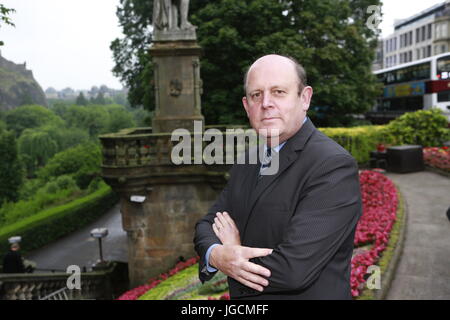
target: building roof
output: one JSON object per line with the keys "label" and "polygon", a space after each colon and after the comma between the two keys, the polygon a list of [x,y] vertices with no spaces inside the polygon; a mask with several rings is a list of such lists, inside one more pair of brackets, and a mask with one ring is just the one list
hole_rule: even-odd
{"label": "building roof", "polygon": [[394,30],[396,31],[401,28],[407,25],[417,21],[426,17],[434,14],[440,11],[443,11],[448,3],[450,3],[450,1],[446,0],[446,1],[437,4],[414,15],[405,19],[399,20],[394,23]]}

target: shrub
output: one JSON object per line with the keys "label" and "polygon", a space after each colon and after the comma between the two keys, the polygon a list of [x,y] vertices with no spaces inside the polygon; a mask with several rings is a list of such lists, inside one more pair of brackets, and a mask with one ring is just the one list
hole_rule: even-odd
{"label": "shrub", "polygon": [[415,112],[409,112],[390,122],[387,127],[392,139],[395,144],[411,144],[420,145],[424,147],[435,146],[441,146],[446,140],[450,139],[450,129],[447,128],[448,124],[447,119],[439,109],[432,109],[430,110],[419,110]]}
{"label": "shrub", "polygon": [[343,128],[319,128],[319,130],[342,146],[356,159],[359,164],[366,163],[369,161],[369,155],[370,151],[375,150],[378,143],[390,144],[392,141],[391,137],[387,134],[387,130],[386,126],[361,126],[363,127]]}
{"label": "shrub", "polygon": [[77,184],[80,188],[85,189],[94,177],[99,174],[100,170],[101,156],[100,146],[98,144],[91,142],[81,144],[58,153],[52,158],[48,162],[45,167],[38,171],[38,177],[43,180],[50,181],[53,177],[57,177],[61,175],[72,175]]}
{"label": "shrub", "polygon": [[24,254],[28,251],[38,248],[59,238],[70,232],[74,231],[97,219],[114,205],[117,203],[118,197],[109,187],[105,187],[92,194],[63,205],[41,211],[16,223],[6,226],[0,228],[0,252],[4,252],[8,250],[8,238],[15,235],[22,235],[22,249]]}

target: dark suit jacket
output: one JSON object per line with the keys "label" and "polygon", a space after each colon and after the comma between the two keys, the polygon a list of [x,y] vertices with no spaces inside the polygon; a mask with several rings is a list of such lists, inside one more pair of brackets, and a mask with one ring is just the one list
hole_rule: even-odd
{"label": "dark suit jacket", "polygon": [[5,256],[3,262],[3,273],[23,273],[26,271],[25,270],[21,254],[19,252],[15,251],[9,250],[7,254]]}
{"label": "dark suit jacket", "polygon": [[243,285],[232,278],[228,278],[231,299],[351,299],[350,281],[351,261],[355,229],[362,212],[362,207],[357,162],[345,149],[316,129],[312,122],[308,119],[296,134],[289,139],[279,152],[279,170],[277,174],[264,177],[257,183],[260,164],[259,159],[257,164],[236,164],[231,168],[229,181],[217,200],[205,216],[197,223],[194,238],[195,248],[200,257],[199,277],[203,282],[211,279],[214,274],[207,271],[204,260],[207,249],[214,243],[221,243],[212,230],[212,225],[216,212],[227,211],[236,223],[240,233],[242,245],[252,247],[273,248],[273,253],[265,257],[251,259],[251,261],[272,270],[268,286],[260,293]]}

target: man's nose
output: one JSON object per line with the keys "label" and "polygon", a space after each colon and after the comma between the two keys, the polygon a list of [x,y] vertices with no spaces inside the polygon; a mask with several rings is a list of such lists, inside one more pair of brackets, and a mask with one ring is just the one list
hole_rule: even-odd
{"label": "man's nose", "polygon": [[270,92],[267,92],[263,94],[263,98],[262,105],[263,108],[268,108],[273,106],[272,94],[271,96]]}

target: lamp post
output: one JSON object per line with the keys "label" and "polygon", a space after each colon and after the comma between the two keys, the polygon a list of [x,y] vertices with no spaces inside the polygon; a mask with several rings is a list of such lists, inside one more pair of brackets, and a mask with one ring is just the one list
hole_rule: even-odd
{"label": "lamp post", "polygon": [[108,229],[106,228],[98,228],[91,230],[91,235],[93,238],[97,238],[99,241],[99,247],[100,259],[99,264],[104,264],[102,248],[102,238],[106,237],[108,234]]}

